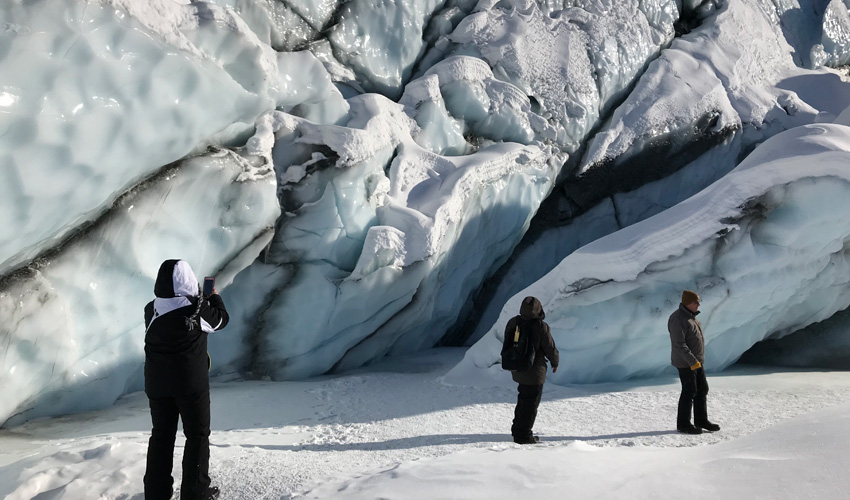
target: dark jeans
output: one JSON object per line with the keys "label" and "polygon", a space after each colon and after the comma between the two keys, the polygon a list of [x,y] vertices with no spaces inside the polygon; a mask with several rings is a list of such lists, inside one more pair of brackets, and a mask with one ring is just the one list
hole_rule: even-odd
{"label": "dark jeans", "polygon": [[532,435],[532,430],[537,414],[539,404],[541,400],[543,385],[532,385],[518,384],[518,393],[517,404],[515,410],[515,415],[511,429],[512,436],[516,439],[530,438]]}
{"label": "dark jeans", "polygon": [[205,391],[191,396],[178,398],[149,398],[153,426],[147,454],[146,472],[144,478],[145,500],[171,500],[173,483],[172,470],[174,448],[178,423],[178,417],[182,418],[184,434],[186,438],[183,459],[183,471],[180,500],[193,500],[202,498],[210,484],[209,469],[210,403],[209,392]]}
{"label": "dark jeans", "polygon": [[707,404],[706,400],[709,389],[704,369],[700,368],[693,370],[689,368],[677,368],[682,386],[678,407],[677,424],[677,428],[686,427],[690,424],[691,411],[693,407],[694,420],[694,424],[704,423],[708,421],[707,412]]}

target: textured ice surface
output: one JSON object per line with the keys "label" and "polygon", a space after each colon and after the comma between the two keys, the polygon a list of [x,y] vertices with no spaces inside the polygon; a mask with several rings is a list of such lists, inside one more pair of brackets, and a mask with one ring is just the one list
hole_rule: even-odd
{"label": "textured ice surface", "polygon": [[[105,3],[59,0],[22,3],[14,0],[0,5],[0,15],[6,27],[0,33],[0,166],[4,174],[0,189],[0,273],[28,260],[104,210],[130,186],[208,142],[227,142],[241,136],[243,141],[252,134],[255,117],[276,106],[295,106],[299,98],[321,83],[310,80],[311,72],[291,72],[295,77],[281,75],[276,52],[263,43],[230,11],[211,4],[184,5],[160,0],[149,2],[114,2],[118,8]],[[135,15],[128,15],[121,7],[128,7]]]}
{"label": "textured ice surface", "polygon": [[654,57],[673,37],[673,24],[678,14],[674,2],[581,2],[581,6],[566,5],[562,8],[546,5],[542,7],[531,1],[516,0],[507,2],[490,1],[479,4],[477,11],[465,18],[447,38],[456,45],[448,52],[479,56],[489,64],[500,78],[511,83],[532,99],[540,114],[554,123],[557,128],[556,142],[568,152],[575,151],[591,127],[595,125],[601,115],[629,86],[650,58]]}
{"label": "textured ice surface", "polygon": [[812,64],[816,67],[822,65],[836,67],[850,64],[850,11],[850,3],[846,0],[831,0],[824,11],[821,43],[814,46],[811,53]]}
{"label": "textured ice surface", "polygon": [[[569,224],[554,227],[523,242],[494,281],[488,282],[489,294],[470,339],[476,342],[493,324],[502,306],[509,298],[547,273],[572,251],[596,238],[661,212],[704,188],[732,169],[754,145],[787,128],[817,121],[830,121],[850,103],[850,85],[836,75],[822,70],[814,72],[798,68],[785,39],[793,36],[803,37],[801,30],[814,29],[810,9],[801,10],[793,1],[776,6],[776,11],[761,3],[734,2],[704,18],[698,27],[674,41],[649,66],[628,96],[590,141],[581,163],[587,181],[564,190],[570,202],[583,206],[597,204],[592,213],[575,217],[565,210]],[[790,30],[780,19],[793,19],[795,30]],[[754,37],[741,37],[742,31]],[[602,191],[608,198],[598,199]]]}
{"label": "textured ice surface", "polygon": [[[500,97],[488,67],[472,65],[473,71],[463,72],[461,61],[453,62],[451,79],[439,71],[423,79],[427,91],[414,83],[401,101],[407,108],[374,94],[349,99],[350,113],[339,125],[321,125],[278,112],[275,164],[291,166],[278,170],[284,215],[278,223],[274,239],[263,259],[239,275],[223,297],[232,304],[230,325],[242,338],[220,336],[210,342],[214,357],[237,368],[276,378],[307,377],[336,367],[357,366],[392,352],[407,352],[435,344],[455,320],[467,296],[517,243],[541,201],[550,191],[560,162],[549,146],[494,143],[465,156],[440,156],[443,149],[455,150],[460,137],[450,134],[437,138],[450,117],[443,106],[457,91],[469,95],[469,85],[481,89],[478,105],[485,111],[478,119],[489,119],[496,130],[507,130],[516,123],[528,120],[529,109],[492,108],[492,97]],[[420,126],[405,110],[438,118]]]}
{"label": "textured ice surface", "polygon": [[[235,321],[211,343],[215,370],[297,378],[368,363],[385,355],[428,347],[454,334],[487,277],[512,258],[512,286],[543,275],[576,247],[674,205],[733,167],[756,143],[790,126],[834,120],[848,103],[847,84],[826,70],[802,70],[813,46],[822,44],[825,54],[839,54],[848,35],[796,0],[688,1],[657,0],[476,1],[288,2],[133,0],[9,0],[0,7],[0,199],[0,301],[8,326],[3,331],[2,411],[22,419],[101,405],[136,387],[141,363],[141,306],[149,299],[153,273],[161,259],[180,257],[192,262],[198,274],[215,273]],[[542,234],[511,255],[558,179],[571,176],[586,137],[599,132],[586,165],[630,166],[642,187],[611,184],[568,227]],[[662,151],[687,156],[688,167],[674,174]],[[218,156],[167,165],[207,150]],[[713,149],[691,148],[708,133]],[[618,179],[616,170],[602,170],[606,181]],[[636,157],[660,159],[628,165]]]}
{"label": "textured ice surface", "polygon": [[[724,130],[737,131],[746,126],[759,131],[747,138],[751,143],[773,134],[762,129],[773,127],[781,130],[812,121],[821,107],[819,102],[810,103],[791,89],[784,89],[780,82],[811,74],[795,66],[775,12],[765,10],[755,2],[728,2],[726,7],[693,31],[677,39],[648,68],[635,88],[613,114],[611,121],[591,141],[582,163],[585,170],[609,161],[623,163],[657,143],[672,143],[667,154],[693,147],[692,143],[712,133],[720,133]],[[844,106],[839,102],[831,111],[840,111]],[[743,31],[750,36],[741,37]]]}
{"label": "textured ice surface", "polygon": [[0,419],[13,423],[37,416],[105,407],[125,393],[141,389],[144,337],[142,308],[151,298],[158,267],[164,259],[186,256],[198,276],[218,274],[217,287],[224,288],[236,272],[249,263],[266,242],[279,211],[273,175],[255,176],[256,180],[238,181],[252,170],[245,160],[227,151],[195,158],[168,168],[118,201],[107,215],[48,256],[33,270],[17,273],[0,282],[0,345],[5,346],[0,361]]}
{"label": "textured ice surface", "polygon": [[491,331],[471,348],[451,376],[458,381],[481,369],[500,376],[499,357],[505,322],[519,310],[519,303],[527,294],[540,297],[561,356],[561,367],[550,379],[557,383],[584,383],[658,374],[670,365],[670,341],[666,326],[668,315],[676,309],[682,289],[693,289],[703,297],[701,318],[706,336],[706,366],[710,371],[725,368],[759,340],[786,335],[828,317],[850,305],[850,226],[845,215],[850,207],[850,127],[832,123],[797,127],[770,139],[754,151],[739,167],[703,191],[667,211],[598,240],[571,254],[547,275],[509,300]]}

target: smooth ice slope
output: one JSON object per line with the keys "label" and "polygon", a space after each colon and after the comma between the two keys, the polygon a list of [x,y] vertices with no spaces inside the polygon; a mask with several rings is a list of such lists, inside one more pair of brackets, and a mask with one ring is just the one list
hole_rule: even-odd
{"label": "smooth ice slope", "polygon": [[[610,121],[589,143],[582,167],[585,171],[612,161],[622,165],[651,147],[664,150],[671,158],[675,152],[694,148],[694,142],[709,140],[711,134],[727,135],[738,131],[747,133],[746,141],[750,144],[773,135],[771,128],[781,130],[811,122],[819,110],[816,102],[806,102],[809,92],[796,93],[783,82],[808,77],[808,86],[819,86],[811,72],[796,66],[776,13],[765,9],[756,2],[731,2],[691,32],[677,39],[647,68],[636,87],[614,113]],[[617,174],[623,176],[636,175],[622,168]],[[648,167],[632,161],[631,168]]]}
{"label": "smooth ice slope", "polygon": [[279,213],[273,175],[258,175],[246,160],[229,152],[191,159],[167,169],[118,201],[109,214],[52,254],[38,270],[27,270],[0,281],[0,338],[5,351],[0,360],[0,419],[9,425],[38,416],[106,407],[122,395],[142,388],[144,329],[140,322],[143,305],[153,298],[153,286],[160,263],[167,258],[187,258],[198,276],[218,275],[217,286],[224,289],[235,272],[247,266],[269,239],[271,227]]}
{"label": "smooth ice slope", "polygon": [[451,376],[460,382],[479,370],[500,376],[499,357],[505,322],[517,313],[522,298],[531,294],[541,299],[556,342],[561,352],[561,369],[550,377],[555,383],[583,383],[659,374],[669,367],[670,350],[666,319],[677,306],[682,289],[695,289],[703,298],[701,318],[706,336],[706,368],[715,371],[732,364],[748,347],[769,336],[780,336],[825,319],[850,305],[850,224],[845,216],[850,207],[850,127],[837,124],[820,124],[794,128],[768,140],[731,173],[698,194],[660,214],[591,243],[567,257],[546,276],[509,300],[491,331],[470,350]]}

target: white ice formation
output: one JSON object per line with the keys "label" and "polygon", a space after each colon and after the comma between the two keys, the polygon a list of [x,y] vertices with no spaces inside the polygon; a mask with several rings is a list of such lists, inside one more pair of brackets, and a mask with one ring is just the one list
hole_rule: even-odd
{"label": "white ice formation", "polygon": [[[143,359],[142,314],[159,262],[170,257],[188,259],[199,276],[214,274],[234,320],[210,342],[215,374],[298,378],[362,365],[383,357],[482,334],[492,326],[505,300],[546,274],[575,249],[675,205],[729,172],[755,145],[784,130],[833,122],[850,102],[848,86],[831,67],[847,64],[850,40],[846,0],[819,7],[806,0],[621,0],[446,0],[252,2],[248,0],[10,0],[0,5],[0,400],[0,423],[97,407],[140,387]],[[613,362],[603,377],[629,376],[654,370],[621,371]],[[745,345],[729,342],[727,361]]]}
{"label": "white ice formation", "polygon": [[797,127],[767,140],[730,173],[694,196],[657,215],[590,243],[568,256],[547,275],[509,300],[491,331],[470,350],[448,379],[461,381],[472,371],[501,372],[499,361],[504,325],[518,310],[523,296],[534,295],[542,301],[554,339],[561,353],[561,367],[550,378],[557,383],[588,383],[659,374],[670,366],[670,342],[666,319],[678,306],[681,290],[692,289],[702,297],[702,320],[706,341],[706,368],[719,371],[737,360],[743,352],[764,338],[783,336],[825,319],[850,306],[850,224],[845,215],[850,206],[850,127],[839,124],[815,124]]}

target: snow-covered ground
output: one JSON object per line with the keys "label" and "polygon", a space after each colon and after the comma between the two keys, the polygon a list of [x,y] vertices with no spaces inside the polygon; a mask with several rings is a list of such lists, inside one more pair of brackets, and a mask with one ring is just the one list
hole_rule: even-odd
{"label": "snow-covered ground", "polygon": [[[723,426],[721,432],[691,437],[673,431],[679,386],[676,375],[608,384],[572,386],[546,385],[535,430],[543,442],[531,447],[512,444],[509,432],[516,390],[506,373],[502,386],[447,385],[441,377],[462,358],[463,349],[433,349],[347,374],[298,382],[234,382],[214,384],[212,394],[211,475],[226,499],[331,498],[514,498],[522,491],[535,498],[845,498],[850,481],[844,470],[844,445],[850,438],[850,372],[823,372],[736,366],[722,373],[710,373],[709,417]],[[108,410],[35,421],[0,432],[0,496],[9,499],[141,499],[146,446],[150,425],[145,394],[133,392]],[[174,474],[179,480],[182,437],[178,436]]]}

